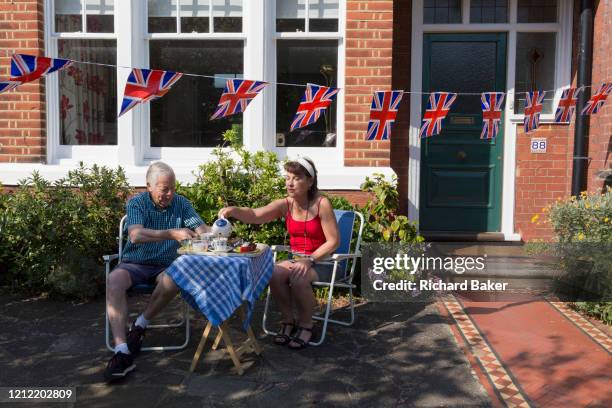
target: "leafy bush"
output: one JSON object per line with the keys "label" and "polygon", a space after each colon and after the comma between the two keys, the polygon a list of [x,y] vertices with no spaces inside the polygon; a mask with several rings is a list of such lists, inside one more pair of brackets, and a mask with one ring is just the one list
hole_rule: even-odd
{"label": "leafy bush", "polygon": [[[224,133],[224,138],[233,148],[215,148],[212,153],[214,159],[197,167],[195,183],[188,185],[179,185],[177,191],[189,199],[208,226],[216,219],[219,209],[226,206],[259,207],[266,205],[271,201],[285,196],[285,182],[280,172],[280,163],[275,153],[261,151],[254,153],[248,152],[236,141],[238,134],[236,130],[229,130]],[[281,220],[270,223],[259,225],[248,225],[235,221],[234,226],[237,235],[256,242],[283,243],[285,239],[285,228]]]}
{"label": "leafy bush", "polygon": [[399,206],[399,193],[396,187],[398,177],[394,176],[391,182],[387,181],[382,173],[375,173],[372,179],[366,176],[366,180],[361,186],[361,190],[372,194],[372,197],[360,211],[361,211],[365,219],[365,226],[363,236],[364,242],[392,242],[415,243],[422,242],[423,238],[418,235],[416,227],[406,216],[398,214]]}
{"label": "leafy bush", "polygon": [[0,276],[5,276],[8,272],[8,263],[11,256],[11,247],[6,236],[7,232],[7,227],[6,229],[7,221],[6,210],[7,195],[3,193],[3,188],[0,182]]}
{"label": "leafy bush", "polygon": [[[604,194],[594,193],[590,194],[583,192],[579,198],[573,197],[564,201],[559,201],[544,209],[558,242],[555,252],[561,257],[561,266],[566,272],[561,280],[561,284],[568,284],[574,291],[573,295],[578,298],[587,298],[611,299],[612,292],[612,189],[608,188]],[[586,313],[597,317],[609,324],[612,323],[612,302],[593,302],[588,301],[573,303],[576,308]]]}
{"label": "leafy bush", "polygon": [[573,197],[565,201],[558,201],[544,210],[548,213],[548,218],[557,238],[560,243],[579,242],[589,242],[612,243],[612,189],[608,188],[604,194],[593,193],[593,194],[582,193],[580,199]]}
{"label": "leafy bush", "polygon": [[608,325],[612,325],[612,302],[573,302],[573,307],[579,311],[587,315],[592,316],[601,320]]}
{"label": "leafy bush", "polygon": [[14,193],[5,196],[0,219],[4,217],[3,234],[5,243],[10,249],[8,272],[5,283],[36,293],[46,291],[66,296],[82,298],[89,297],[101,292],[104,282],[101,255],[116,252],[116,228],[125,210],[125,203],[131,192],[122,168],[114,170],[94,165],[88,169],[81,163],[78,169],[69,172],[67,176],[52,183],[44,179],[35,171],[32,176],[22,180]]}

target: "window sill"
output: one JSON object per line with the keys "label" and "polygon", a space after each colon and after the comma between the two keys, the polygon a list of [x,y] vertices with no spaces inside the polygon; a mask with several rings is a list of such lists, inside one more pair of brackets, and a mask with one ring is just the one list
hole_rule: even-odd
{"label": "window sill", "polygon": [[[550,124],[559,125],[567,125],[570,123],[557,123],[556,124],[555,119],[553,114],[549,114],[545,115],[540,116],[540,122],[539,120],[540,125],[546,124],[546,125]],[[512,115],[510,118],[510,122],[513,123],[518,124],[522,124],[524,121],[524,115]]]}
{"label": "window sill", "polygon": [[[395,173],[390,167],[348,167],[340,166],[338,167],[322,167],[318,169],[318,180],[319,188],[323,190],[359,190],[366,176],[371,176],[375,173],[381,173],[390,179]],[[76,168],[78,164],[47,165],[39,163],[0,163],[1,183],[6,186],[17,185],[20,180],[30,176],[33,171],[38,171],[45,179],[53,181],[66,176],[68,171]],[[144,187],[147,165],[141,166],[123,166],[130,185],[137,187]],[[195,174],[196,166],[182,166],[169,163],[174,168],[178,181],[182,183],[191,183],[195,181]]]}

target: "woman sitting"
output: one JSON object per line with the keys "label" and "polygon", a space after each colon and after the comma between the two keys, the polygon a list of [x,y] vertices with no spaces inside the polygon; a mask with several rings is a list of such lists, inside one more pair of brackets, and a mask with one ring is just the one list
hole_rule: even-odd
{"label": "woman sitting", "polygon": [[[276,263],[270,283],[272,295],[279,307],[282,314],[281,330],[274,340],[276,344],[285,345],[293,349],[301,349],[306,347],[312,336],[313,323],[312,318],[316,302],[311,286],[312,281],[330,281],[333,266],[329,264],[318,264],[317,262],[333,253],[339,244],[339,234],[333,209],[329,200],[319,194],[317,186],[317,174],[314,164],[310,159],[299,158],[285,164],[287,197],[273,201],[264,207],[253,209],[245,207],[227,207],[219,210],[219,216],[227,218],[232,217],[245,223],[254,224],[261,224],[285,217],[287,230],[289,234],[291,251],[298,256],[294,259]],[[293,314],[292,302],[295,304],[298,313],[297,324]]]}

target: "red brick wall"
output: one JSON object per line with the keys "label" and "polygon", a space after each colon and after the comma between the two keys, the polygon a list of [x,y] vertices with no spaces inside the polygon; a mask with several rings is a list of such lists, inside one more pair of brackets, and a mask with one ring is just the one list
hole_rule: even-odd
{"label": "red brick wall", "polygon": [[[533,239],[549,239],[553,236],[549,225],[543,222],[546,217],[542,209],[559,198],[568,197],[570,193],[573,149],[573,139],[574,131],[573,126],[561,125],[543,125],[538,130],[526,136],[521,127],[517,125],[515,195],[515,231],[521,234],[522,239],[526,241]],[[547,138],[548,145],[546,154],[535,154],[530,152],[530,142],[532,137],[542,137]],[[538,219],[531,220],[538,214]]]}
{"label": "red brick wall", "polygon": [[[526,137],[520,129],[517,138],[517,155],[515,209],[515,230],[521,234],[523,240],[552,238],[553,233],[549,225],[544,222],[546,217],[543,208],[552,203],[558,198],[567,199],[571,193],[572,163],[574,139],[574,120],[570,126],[558,125],[547,125]],[[601,170],[612,167],[611,161],[612,141],[612,104],[608,104],[597,114],[590,117],[588,156],[592,158],[588,167],[588,191],[601,191],[604,181],[597,178],[596,173]],[[592,81],[596,88],[603,81],[612,80],[612,58],[610,51],[612,44],[612,6],[610,1],[595,2],[594,38]],[[575,1],[573,42],[572,83],[576,84],[579,32],[579,1]],[[546,137],[548,141],[548,152],[544,154],[530,154],[530,142],[531,137]],[[539,219],[532,220],[537,214]]]}
{"label": "red brick wall", "polygon": [[345,95],[345,166],[390,166],[390,141],[371,142],[365,141],[371,99],[374,91],[391,89],[392,69],[393,11],[393,0],[347,0]]}
{"label": "red brick wall", "polygon": [[[393,40],[392,85],[393,89],[409,90],[411,85],[411,26],[412,18],[411,14],[412,6],[410,1],[395,1],[393,12]],[[392,132],[391,142],[391,166],[398,176],[398,186],[401,212],[407,215],[408,207],[408,170],[410,115],[410,94],[404,94]]]}
{"label": "red brick wall", "polygon": [[352,205],[357,205],[362,208],[371,197],[372,196],[368,193],[360,191],[333,190],[324,190],[325,193],[334,196],[339,196],[343,197],[348,200]]}
{"label": "red brick wall", "polygon": [[[23,85],[16,89],[0,95],[0,162],[44,162],[46,154],[46,133],[44,91],[44,81],[36,81]],[[10,74],[10,55],[15,52],[44,55],[44,40],[43,27],[44,17],[42,0],[0,0],[0,80],[6,80]]]}
{"label": "red brick wall", "polygon": [[[592,115],[590,119],[589,148],[589,155],[592,159],[588,168],[588,191],[601,191],[604,180],[597,178],[596,173],[604,169],[612,168],[612,102],[609,98],[606,104],[596,115]],[[594,22],[594,36],[592,81],[595,86],[591,91],[595,93],[602,81],[608,82],[612,81],[612,1],[596,1],[596,10]]]}

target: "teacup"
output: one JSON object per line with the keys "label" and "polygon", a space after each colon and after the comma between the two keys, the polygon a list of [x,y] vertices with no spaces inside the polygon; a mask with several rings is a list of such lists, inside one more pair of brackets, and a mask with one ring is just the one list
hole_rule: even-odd
{"label": "teacup", "polygon": [[195,251],[206,251],[208,247],[208,242],[204,240],[192,240],[192,249]]}
{"label": "teacup", "polygon": [[214,251],[225,252],[229,251],[230,250],[230,246],[228,244],[227,238],[223,237],[220,237],[213,239],[211,243],[211,246]]}
{"label": "teacup", "polygon": [[209,243],[212,241],[215,236],[216,235],[211,232],[206,232],[199,235],[201,240],[206,242]]}

